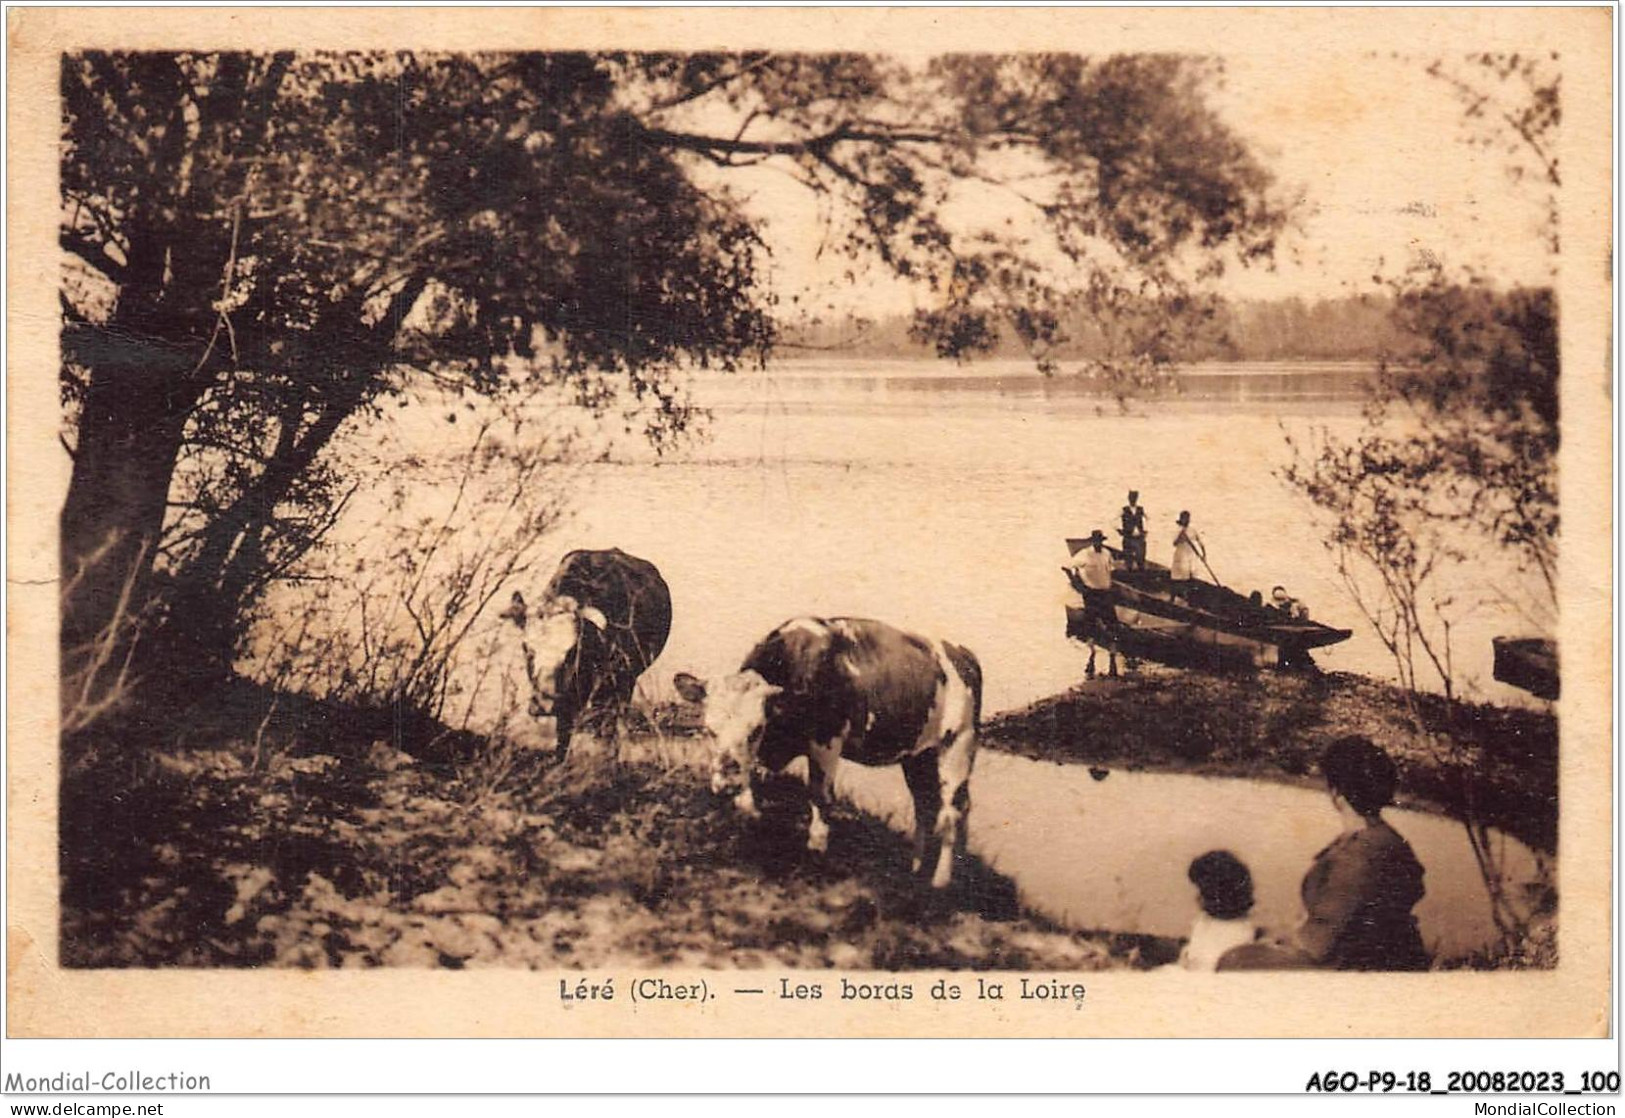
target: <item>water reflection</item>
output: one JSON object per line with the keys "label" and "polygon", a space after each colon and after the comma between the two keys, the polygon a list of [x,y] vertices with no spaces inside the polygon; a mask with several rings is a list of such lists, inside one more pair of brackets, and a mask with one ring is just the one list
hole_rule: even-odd
{"label": "water reflection", "polygon": [[[1058,765],[984,749],[978,756],[972,786],[970,849],[1017,882],[1025,904],[1071,927],[1184,937],[1199,909],[1185,871],[1193,858],[1211,849],[1229,849],[1250,868],[1256,890],[1252,918],[1269,929],[1292,929],[1302,917],[1298,888],[1315,854],[1338,834],[1341,827],[1325,792],[1258,781],[1115,771],[1097,782],[1082,765]],[[1435,959],[1460,957],[1496,939],[1489,898],[1462,825],[1448,819],[1390,808],[1384,816],[1409,842],[1425,869],[1426,895],[1414,910],[1426,944]],[[911,826],[909,799],[899,771],[846,764],[840,770],[837,787],[845,798],[902,829]],[[1500,837],[1508,883],[1515,885],[1535,879],[1535,856],[1520,843]]]}

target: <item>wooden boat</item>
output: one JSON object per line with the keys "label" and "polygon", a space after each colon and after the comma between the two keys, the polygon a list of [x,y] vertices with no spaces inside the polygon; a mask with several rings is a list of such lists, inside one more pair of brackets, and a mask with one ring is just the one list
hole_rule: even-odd
{"label": "wooden boat", "polygon": [[[1168,568],[1148,561],[1143,570],[1114,569],[1112,578],[1117,631],[1113,635],[1121,652],[1175,665],[1220,668],[1249,667],[1310,667],[1309,651],[1350,639],[1352,630],[1334,628],[1270,605],[1261,605],[1222,586],[1200,581],[1192,586],[1189,600],[1174,597]],[[1067,606],[1067,636],[1080,639],[1089,637],[1082,606]],[[1074,554],[1089,543],[1087,539],[1067,539],[1069,550]]]}
{"label": "wooden boat", "polygon": [[1493,639],[1493,678],[1549,700],[1556,700],[1561,692],[1557,648],[1554,639],[1497,637]]}

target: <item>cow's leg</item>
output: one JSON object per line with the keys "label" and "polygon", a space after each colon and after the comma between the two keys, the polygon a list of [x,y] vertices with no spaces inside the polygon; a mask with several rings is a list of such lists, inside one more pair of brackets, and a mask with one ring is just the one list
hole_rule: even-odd
{"label": "cow's leg", "polygon": [[912,870],[917,873],[924,866],[927,845],[939,816],[942,805],[942,788],[936,751],[931,750],[904,758],[901,764],[907,785],[914,803],[915,825]]}
{"label": "cow's leg", "polygon": [[1090,654],[1086,669],[1086,678],[1091,679],[1095,678],[1096,672],[1096,655],[1097,649],[1093,640],[1090,640],[1089,645]]}
{"label": "cow's leg", "polygon": [[556,703],[554,712],[555,722],[555,749],[553,759],[555,763],[561,763],[566,760],[577,714],[574,709]]}
{"label": "cow's leg", "polygon": [[618,743],[629,737],[630,719],[632,708],[632,697],[637,678],[633,676],[630,680],[619,680],[608,698],[608,716],[606,720],[609,732]]}
{"label": "cow's leg", "polygon": [[808,752],[808,785],[810,805],[810,816],[807,849],[821,854],[828,849],[829,828],[826,818],[829,803],[833,796],[834,778],[841,756],[842,738],[838,736],[828,743],[811,745]]}
{"label": "cow's leg", "polygon": [[934,888],[945,888],[950,884],[954,859],[963,855],[966,847],[970,804],[969,781],[974,761],[976,744],[974,727],[966,727],[954,735],[937,756],[937,766],[940,784],[938,799],[940,806],[935,821],[936,834],[942,843],[932,883]]}

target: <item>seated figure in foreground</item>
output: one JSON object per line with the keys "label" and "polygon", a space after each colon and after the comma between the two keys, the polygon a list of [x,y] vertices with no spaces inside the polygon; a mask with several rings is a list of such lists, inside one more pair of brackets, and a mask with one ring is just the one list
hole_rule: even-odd
{"label": "seated figure in foreground", "polygon": [[1333,805],[1344,822],[1343,834],[1317,854],[1300,887],[1306,918],[1298,930],[1297,943],[1317,966],[1334,969],[1407,971],[1427,969],[1430,961],[1412,910],[1424,895],[1423,868],[1406,840],[1381,818],[1382,809],[1391,805],[1398,781],[1398,771],[1387,754],[1362,736],[1340,738],[1327,749],[1321,762]]}

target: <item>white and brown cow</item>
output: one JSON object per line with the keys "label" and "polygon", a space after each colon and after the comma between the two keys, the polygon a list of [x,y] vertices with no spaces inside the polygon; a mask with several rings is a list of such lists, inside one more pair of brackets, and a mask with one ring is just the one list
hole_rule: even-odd
{"label": "white and brown cow", "polygon": [[566,555],[542,595],[540,608],[533,612],[517,590],[501,617],[517,626],[530,689],[529,713],[556,720],[556,759],[565,759],[575,727],[597,730],[619,718],[630,703],[638,678],[663,651],[672,624],[672,605],[667,585],[654,564],[614,548],[606,550],[575,550]]}
{"label": "white and brown cow", "polygon": [[757,814],[751,777],[757,770],[780,771],[798,756],[807,756],[811,814],[807,847],[822,852],[828,843],[827,807],[838,762],[844,758],[869,766],[900,764],[915,805],[915,871],[922,867],[932,834],[942,841],[932,881],[937,889],[949,885],[955,855],[963,850],[981,701],[981,669],[974,655],[962,647],[909,634],[875,620],[801,618],[781,624],[749,653],[739,672],[707,683],[684,673],[674,679],[681,696],[703,704],[706,727],[712,735],[712,789],[719,794],[735,793],[735,805],[746,814]]}

